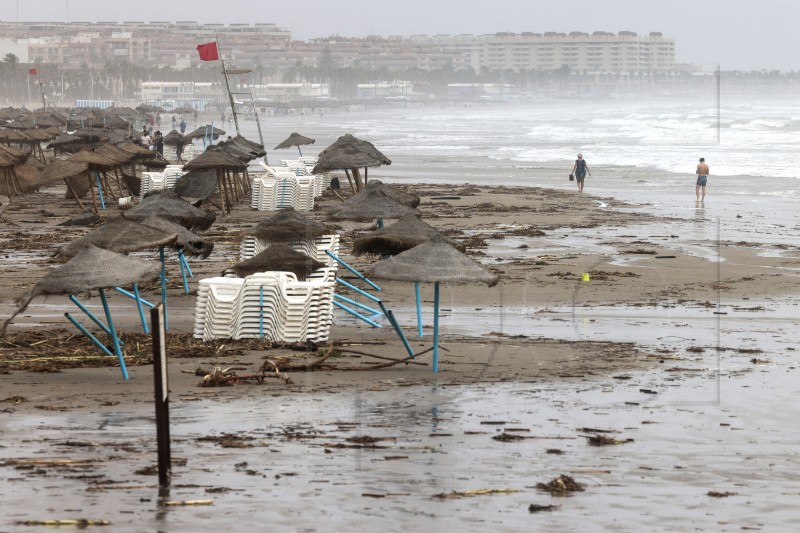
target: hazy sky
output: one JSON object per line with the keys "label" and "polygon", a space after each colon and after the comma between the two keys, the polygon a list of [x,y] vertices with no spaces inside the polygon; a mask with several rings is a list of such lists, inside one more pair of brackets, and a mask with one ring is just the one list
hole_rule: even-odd
{"label": "hazy sky", "polygon": [[800,70],[800,0],[392,0],[297,0],[292,2],[259,0],[0,0],[0,19],[12,21],[49,20],[68,21],[157,21],[193,20],[202,23],[241,23],[270,22],[292,31],[293,38],[302,40],[332,35],[352,36],[377,35],[447,34],[469,33],[569,31],[633,31],[642,35],[656,30],[676,39],[676,61],[683,63],[696,63],[710,70],[718,63],[725,69],[763,69]]}

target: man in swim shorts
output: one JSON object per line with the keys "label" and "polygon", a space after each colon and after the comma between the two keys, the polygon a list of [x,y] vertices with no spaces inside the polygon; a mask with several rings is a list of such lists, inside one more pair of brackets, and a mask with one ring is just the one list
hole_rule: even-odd
{"label": "man in swim shorts", "polygon": [[709,166],[705,163],[705,159],[701,157],[696,169],[697,178],[696,185],[696,197],[698,202],[703,202],[705,197],[707,180],[709,173]]}

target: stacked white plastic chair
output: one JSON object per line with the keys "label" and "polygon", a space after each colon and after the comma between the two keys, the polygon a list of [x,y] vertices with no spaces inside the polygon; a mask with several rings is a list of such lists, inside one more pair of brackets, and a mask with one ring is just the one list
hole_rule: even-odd
{"label": "stacked white plastic chair", "polygon": [[264,211],[276,210],[291,207],[297,211],[306,212],[313,210],[314,206],[314,177],[305,175],[299,176],[287,167],[266,167],[266,174],[254,178],[251,199],[251,208]]}
{"label": "stacked white plastic chair", "polygon": [[[326,252],[330,252],[338,257],[339,252],[339,242],[340,236],[336,234],[323,235],[315,239],[310,239],[300,240],[288,243],[294,250],[302,253],[315,260],[326,264],[326,266],[335,267],[338,265]],[[244,261],[253,257],[269,247],[272,243],[265,239],[253,236],[246,236],[242,241],[240,245],[240,261]]]}
{"label": "stacked white plastic chair", "polygon": [[143,196],[149,191],[156,190],[173,189],[179,177],[183,174],[182,165],[167,165],[163,172],[142,172],[140,191],[140,195]]}
{"label": "stacked white plastic chair", "polygon": [[323,268],[314,273],[305,281],[297,281],[294,274],[286,272],[272,272],[258,273],[242,278],[218,277],[201,280],[198,289],[194,329],[194,337],[206,340],[225,338],[239,339],[264,337],[279,342],[323,341],[328,339],[333,315],[333,296],[335,280],[335,268]]}

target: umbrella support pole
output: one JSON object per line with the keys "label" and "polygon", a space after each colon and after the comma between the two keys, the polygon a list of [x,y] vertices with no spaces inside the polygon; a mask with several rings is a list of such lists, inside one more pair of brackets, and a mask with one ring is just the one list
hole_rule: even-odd
{"label": "umbrella support pole", "polygon": [[341,284],[351,289],[377,303],[380,302],[380,299],[368,293],[349,283],[338,277],[334,279]]}
{"label": "umbrella support pole", "polygon": [[414,352],[405,336],[392,312],[386,308],[382,301],[380,304],[381,309],[400,338],[410,357],[414,359],[415,355]]}
{"label": "umbrella support pole", "polygon": [[381,312],[366,305],[345,297],[338,294],[334,294],[334,297],[347,303],[355,306],[361,309],[369,312],[373,315],[380,315]]}
{"label": "umbrella support pole", "polygon": [[[110,336],[113,336],[111,329],[99,318],[93,313],[84,305],[73,295],[69,295],[69,299],[95,323],[99,327],[107,334]],[[125,342],[120,341],[121,345]]]}
{"label": "umbrella support pole", "polygon": [[433,372],[438,372],[438,356],[439,326],[439,312],[440,290],[439,282],[436,282],[434,292],[434,320],[433,343]]}
{"label": "umbrella support pole", "polygon": [[188,282],[184,263],[181,259],[183,258],[179,256],[179,261],[178,259],[181,275],[182,281],[185,293],[188,295],[190,291],[189,290]]}
{"label": "umbrella support pole", "polygon": [[115,290],[124,295],[136,300],[137,308],[141,320],[144,333],[149,335],[149,330],[142,306],[144,305],[151,309],[155,307],[154,305],[141,297],[138,290],[138,284],[133,284],[134,294],[119,287],[116,287]]}
{"label": "umbrella support pole", "polygon": [[333,301],[332,304],[341,309],[358,318],[372,326],[378,328],[382,328],[382,326],[368,318],[362,315],[356,311],[336,301]]}
{"label": "umbrella support pole", "polygon": [[106,209],[106,207],[100,178],[99,171],[96,171],[96,184],[97,186],[100,203],[102,209]]}
{"label": "umbrella support pole", "polygon": [[328,250],[325,250],[325,253],[335,261],[343,266],[352,273],[362,280],[368,284],[377,291],[383,290],[377,285],[371,281],[353,267],[349,265],[344,261],[334,254]]}
{"label": "umbrella support pole", "polygon": [[64,316],[85,336],[97,347],[107,355],[113,358],[114,354],[105,346],[90,332],[84,326],[68,313],[64,313]]}
{"label": "umbrella support pole", "polygon": [[159,249],[159,253],[161,264],[160,282],[161,284],[161,299],[164,310],[164,327],[166,331],[168,328],[167,301],[167,281],[166,276],[165,259],[164,248],[162,245]]}
{"label": "umbrella support pole", "polygon": [[104,289],[100,288],[99,291],[109,328],[110,328],[115,351],[117,355],[123,377],[123,379],[128,379],[128,374],[120,344],[120,340],[117,335],[116,331],[107,301]]}
{"label": "umbrella support pole", "polygon": [[419,282],[415,282],[415,294],[416,306],[417,322],[418,334],[421,339],[423,336],[422,315],[421,310],[421,299],[420,286]]}
{"label": "umbrella support pole", "polygon": [[79,206],[82,211],[85,209],[83,204],[73,188],[67,179],[64,179],[65,182],[68,189],[76,200]]}
{"label": "umbrella support pole", "polygon": [[192,271],[183,251],[183,249],[179,249],[179,258],[183,263],[186,270],[189,276],[189,277],[193,278],[194,276]]}

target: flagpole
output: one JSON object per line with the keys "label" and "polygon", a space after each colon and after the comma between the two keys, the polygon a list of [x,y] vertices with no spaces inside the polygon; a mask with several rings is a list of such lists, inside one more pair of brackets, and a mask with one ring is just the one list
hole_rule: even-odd
{"label": "flagpole", "polygon": [[237,136],[240,135],[238,120],[237,113],[236,115],[234,100],[230,90],[227,69],[224,62],[220,47],[218,41],[218,39],[215,35],[215,41],[217,46],[217,50],[222,65],[224,78],[226,85],[226,89],[228,94],[231,107],[231,112],[233,116],[237,134]]}
{"label": "flagpole", "polygon": [[40,78],[38,83],[39,83],[41,95],[42,97],[43,107],[46,111],[46,100],[45,95],[43,91],[43,85],[41,80]]}

